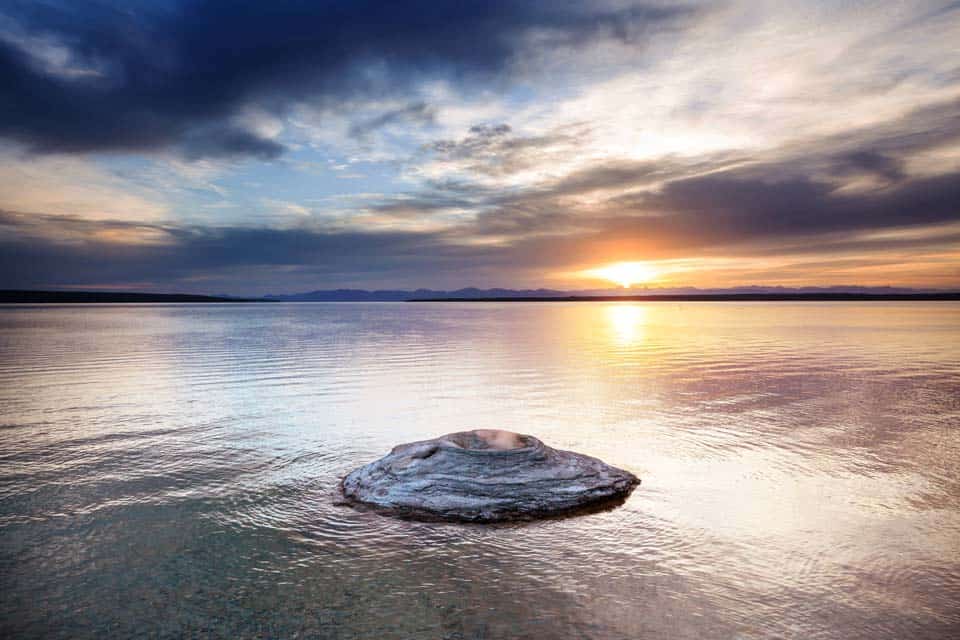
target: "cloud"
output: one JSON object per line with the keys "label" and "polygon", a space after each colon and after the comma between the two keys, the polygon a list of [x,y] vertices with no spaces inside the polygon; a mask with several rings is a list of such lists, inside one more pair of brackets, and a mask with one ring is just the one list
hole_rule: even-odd
{"label": "cloud", "polygon": [[[351,99],[406,93],[426,79],[447,78],[462,83],[494,81],[505,76],[526,48],[576,47],[598,38],[640,41],[651,25],[669,24],[691,13],[688,9],[625,3],[591,6],[542,1],[518,2],[491,0],[449,3],[420,0],[387,3],[361,0],[309,3],[292,0],[276,0],[266,4],[250,1],[188,0],[115,6],[100,2],[16,3],[0,12],[0,77],[7,97],[0,99],[0,135],[40,152],[144,151],[174,148],[191,157],[248,155],[267,160],[283,152],[283,144],[231,122],[231,117],[252,106],[281,115],[298,101],[330,109]],[[383,126],[392,118],[417,116],[408,111],[365,126]]]}
{"label": "cloud", "polygon": [[[555,210],[551,197],[495,201],[493,192],[467,190],[460,200],[451,190],[447,200],[410,200],[378,213],[408,218],[412,225],[373,225],[363,213],[347,225],[304,224],[282,228],[153,225],[7,213],[0,216],[0,287],[82,286],[113,282],[119,277],[165,290],[257,292],[344,286],[410,286],[457,287],[466,284],[515,286],[541,284],[545,275],[578,266],[640,254],[666,265],[699,264],[701,284],[721,276],[734,279],[751,273],[754,282],[834,283],[840,274],[859,284],[903,282],[889,276],[892,267],[915,280],[907,284],[947,284],[956,279],[958,212],[960,173],[910,180],[874,193],[846,193],[827,183],[808,179],[762,181],[733,171],[674,180],[655,192],[608,200],[588,217],[575,210]],[[424,207],[445,211],[468,203],[487,202],[492,209],[484,215],[433,227],[424,223]],[[736,268],[709,266],[718,259]]]}
{"label": "cloud", "polygon": [[689,243],[722,244],[747,243],[761,239],[795,240],[802,237],[813,238],[826,233],[941,223],[956,221],[958,216],[957,204],[960,200],[960,174],[951,174],[915,180],[896,188],[865,194],[850,194],[837,191],[832,185],[808,179],[769,182],[739,177],[734,173],[691,178],[670,183],[660,193],[638,197],[634,202],[624,201],[625,207],[644,214],[639,220],[629,220],[628,225],[668,233]]}
{"label": "cloud", "polygon": [[168,207],[161,195],[150,189],[139,188],[135,185],[79,158],[66,156],[25,157],[21,154],[7,153],[0,148],[0,207],[11,210],[80,216],[91,219],[156,220],[168,215]]}
{"label": "cloud", "polygon": [[[530,185],[506,189],[480,182],[434,181],[418,193],[383,199],[372,205],[378,212],[421,219],[449,217],[451,211],[460,212],[458,225],[449,231],[466,242],[490,242],[510,248],[514,256],[534,256],[543,251],[575,261],[647,258],[670,260],[701,254],[758,255],[780,250],[784,255],[808,253],[814,246],[825,252],[885,250],[898,243],[869,237],[888,229],[906,236],[911,228],[940,228],[960,219],[960,166],[932,171],[908,172],[913,158],[954,142],[960,134],[949,126],[960,110],[954,101],[934,107],[925,107],[891,122],[761,152],[706,154],[692,158],[668,157],[651,160],[609,160]],[[497,135],[475,136],[440,147],[445,151],[472,158],[510,137],[503,129]],[[868,189],[849,189],[850,180],[861,174],[877,175],[883,182]],[[949,234],[945,230],[908,243],[941,248]],[[521,153],[538,154],[532,146]]]}
{"label": "cloud", "polygon": [[579,147],[589,142],[589,127],[583,123],[574,123],[550,128],[532,135],[516,133],[509,123],[483,123],[472,125],[463,138],[434,140],[423,147],[430,157],[418,167],[419,175],[433,180],[468,179],[491,186],[502,186],[528,184],[544,177],[544,172],[564,171],[564,158],[575,156]]}
{"label": "cloud", "polygon": [[875,175],[889,182],[897,182],[905,177],[902,163],[891,157],[872,150],[863,150],[847,154],[837,159],[837,170],[843,173],[853,171],[860,171]]}
{"label": "cloud", "polygon": [[297,285],[307,287],[321,282],[334,286],[375,281],[379,275],[389,271],[410,282],[428,269],[438,275],[448,271],[453,281],[474,267],[478,251],[456,244],[435,233],[387,231],[327,230],[305,226],[287,228],[174,226],[85,220],[63,216],[43,216],[0,211],[0,288],[26,288],[91,286],[122,281],[151,284],[154,290],[210,290],[215,283],[221,290],[269,292]]}
{"label": "cloud", "polygon": [[[40,153],[0,156],[0,203],[8,212],[0,234],[0,260],[6,281],[48,286],[128,281],[193,291],[246,293],[332,286],[542,285],[547,278],[614,260],[656,260],[667,270],[708,279],[808,277],[810,284],[853,275],[880,284],[900,277],[960,282],[955,266],[960,173],[960,73],[949,44],[960,36],[959,4],[931,10],[926,2],[906,2],[887,9],[819,3],[697,3],[695,11],[611,0],[586,4],[545,2],[255,3],[201,0],[123,5],[22,3],[0,9],[0,73],[9,98],[0,97],[0,135]],[[83,159],[74,154],[132,153],[132,157]]]}
{"label": "cloud", "polygon": [[264,160],[270,160],[279,157],[286,149],[283,144],[236,127],[214,127],[198,127],[182,135],[180,145],[184,156],[189,159],[212,158],[226,158],[238,156],[249,156]]}
{"label": "cloud", "polygon": [[365,139],[374,131],[397,124],[417,124],[423,126],[434,124],[436,112],[434,108],[424,102],[419,101],[400,108],[390,110],[375,117],[362,121],[353,123],[349,128],[348,132],[351,137]]}

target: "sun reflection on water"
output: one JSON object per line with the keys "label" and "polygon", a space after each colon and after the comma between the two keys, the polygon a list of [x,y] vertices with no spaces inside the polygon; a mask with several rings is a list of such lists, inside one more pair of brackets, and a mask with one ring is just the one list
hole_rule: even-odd
{"label": "sun reflection on water", "polygon": [[627,346],[642,341],[644,337],[647,318],[647,309],[643,306],[631,304],[632,305],[615,304],[606,308],[606,314],[610,324],[614,340],[618,345]]}

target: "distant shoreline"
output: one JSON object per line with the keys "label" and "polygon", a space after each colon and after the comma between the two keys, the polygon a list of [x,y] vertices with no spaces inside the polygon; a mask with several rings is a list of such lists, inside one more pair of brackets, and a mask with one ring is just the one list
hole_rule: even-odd
{"label": "distant shoreline", "polygon": [[223,303],[246,302],[269,302],[268,300],[252,298],[232,298],[215,296],[183,294],[126,293],[122,292],[62,291],[0,290],[0,304],[94,303]]}
{"label": "distant shoreline", "polygon": [[659,302],[728,301],[955,301],[960,300],[960,292],[942,293],[884,294],[841,293],[754,294],[662,294],[622,296],[569,296],[547,297],[489,297],[467,298],[414,298],[407,302],[610,302],[614,301]]}
{"label": "distant shoreline", "polygon": [[960,301],[960,292],[892,293],[765,293],[606,295],[532,296],[441,297],[408,298],[379,300],[375,298],[356,300],[343,299],[313,300],[280,300],[268,298],[242,298],[189,294],[165,294],[122,292],[0,290],[0,304],[151,303],[191,303],[310,302],[615,302],[619,301],[636,302],[680,302],[847,301]]}

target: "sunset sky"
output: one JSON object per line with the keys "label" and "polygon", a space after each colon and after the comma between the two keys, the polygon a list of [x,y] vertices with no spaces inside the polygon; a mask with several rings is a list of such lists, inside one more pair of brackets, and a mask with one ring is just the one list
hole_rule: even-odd
{"label": "sunset sky", "polygon": [[257,294],[343,287],[374,288],[542,287],[576,289],[611,286],[610,263],[635,262],[647,286],[878,285],[960,288],[960,3],[920,2],[560,2],[330,2],[146,1],[13,1],[0,4],[0,288],[67,288]]}

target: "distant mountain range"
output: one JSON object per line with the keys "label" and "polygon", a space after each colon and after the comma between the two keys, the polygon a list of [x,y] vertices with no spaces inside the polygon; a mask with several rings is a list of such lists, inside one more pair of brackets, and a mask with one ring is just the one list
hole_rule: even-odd
{"label": "distant mountain range", "polygon": [[545,289],[519,290],[497,288],[489,289],[480,289],[472,287],[451,291],[425,289],[407,290],[370,290],[352,289],[320,290],[303,293],[283,295],[266,295],[264,299],[282,301],[405,301],[413,299],[424,299],[447,298],[470,299],[495,297],[500,298],[555,297],[569,296],[570,292]]}
{"label": "distant mountain range", "polygon": [[103,291],[66,291],[0,290],[0,304],[17,303],[151,303],[288,302],[397,302],[414,300],[425,301],[551,301],[555,300],[590,301],[641,299],[674,301],[691,300],[738,300],[742,301],[761,300],[960,300],[960,292],[947,290],[887,287],[840,286],[834,287],[773,287],[752,286],[723,289],[675,288],[624,288],[569,291],[546,289],[528,289],[520,290],[497,288],[489,289],[467,288],[449,291],[427,289],[407,290],[370,290],[348,289],[323,290],[287,295],[270,295],[258,298],[243,298],[222,294],[217,296]]}
{"label": "distant mountain range", "polygon": [[821,296],[829,296],[847,294],[870,296],[893,296],[948,293],[943,290],[893,287],[838,286],[830,287],[807,287],[748,286],[744,287],[703,289],[692,287],[662,288],[647,288],[643,287],[582,290],[570,291],[547,289],[506,289],[502,288],[482,289],[471,287],[450,291],[426,289],[406,290],[374,290],[350,289],[318,290],[310,292],[280,295],[266,295],[264,299],[278,301],[340,301],[344,302],[460,299],[464,300],[534,298],[638,297],[647,296]]}

